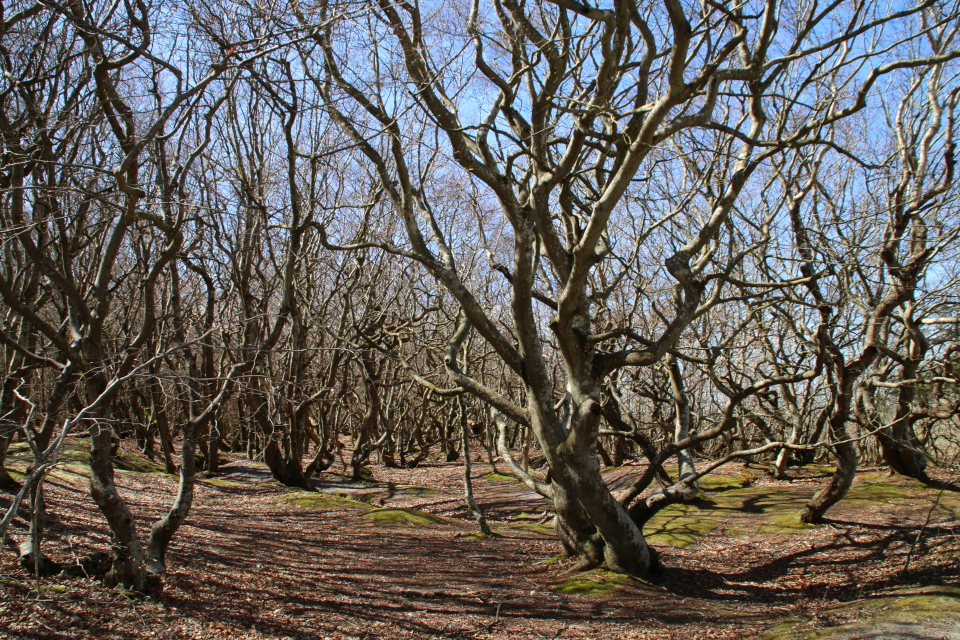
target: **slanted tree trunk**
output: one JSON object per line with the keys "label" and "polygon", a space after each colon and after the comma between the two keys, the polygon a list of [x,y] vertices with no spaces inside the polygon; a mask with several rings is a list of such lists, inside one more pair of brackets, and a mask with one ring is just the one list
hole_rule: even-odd
{"label": "slanted tree trunk", "polygon": [[113,432],[109,429],[96,424],[91,440],[90,463],[90,485],[91,495],[107,521],[112,535],[111,548],[113,555],[112,568],[106,579],[109,586],[119,584],[141,592],[145,585],[145,556],[137,533],[134,519],[126,503],[119,495],[114,480],[114,470],[111,458]]}
{"label": "slanted tree trunk", "polygon": [[45,507],[43,495],[43,480],[41,477],[30,489],[29,494],[30,524],[28,532],[19,545],[19,564],[37,578],[52,575],[60,571],[61,567],[42,552],[42,542],[46,519]]}
{"label": "slanted tree trunk", "polygon": [[806,523],[820,523],[826,511],[838,502],[845,496],[855,477],[858,463],[858,452],[846,428],[851,406],[854,381],[858,375],[856,371],[850,372],[842,365],[842,355],[835,353],[834,358],[841,359],[839,370],[830,375],[839,377],[839,381],[834,383],[836,389],[833,395],[833,407],[829,420],[830,447],[837,463],[837,469],[827,482],[806,505],[800,516],[800,521]]}
{"label": "slanted tree trunk", "polygon": [[165,515],[154,523],[151,529],[146,548],[147,569],[151,574],[162,575],[166,570],[166,552],[169,544],[176,532],[186,519],[192,505],[196,476],[195,456],[196,452],[196,435],[200,426],[192,420],[184,427],[181,451],[180,477],[177,495],[172,506]]}

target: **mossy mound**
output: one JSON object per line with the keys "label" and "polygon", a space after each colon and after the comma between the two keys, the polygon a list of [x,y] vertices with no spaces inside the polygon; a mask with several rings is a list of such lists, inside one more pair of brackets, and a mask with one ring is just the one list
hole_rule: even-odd
{"label": "mossy mound", "polygon": [[[935,513],[939,516],[954,519],[960,519],[960,494],[946,491],[939,495]],[[938,490],[931,489],[927,494],[928,499],[928,503],[931,507],[937,498]]]}
{"label": "mossy mound", "polygon": [[521,529],[547,536],[555,535],[555,529],[552,525],[541,524],[534,522],[520,522],[510,525],[511,528]]}
{"label": "mossy mound", "polygon": [[41,586],[38,587],[38,593],[55,593],[59,594],[67,592],[67,587],[60,585]]}
{"label": "mossy mound", "polygon": [[[755,470],[745,468],[735,475],[720,474],[715,471],[698,479],[697,483],[700,489],[705,492],[722,492],[751,486],[761,475]],[[679,482],[679,468],[675,465],[665,465],[664,470],[670,477],[672,482]]]}
{"label": "mossy mound", "polygon": [[7,589],[10,595],[17,595],[23,592],[29,591],[31,589],[27,585],[16,580],[5,578],[0,578],[0,585]]}
{"label": "mossy mound", "polygon": [[660,544],[665,544],[679,548],[683,548],[695,542],[697,538],[705,536],[717,527],[718,523],[716,519],[699,514],[700,510],[695,504],[677,504],[665,508],[649,521],[644,528],[644,534],[648,541]]}
{"label": "mossy mound", "polygon": [[708,475],[700,478],[697,482],[701,490],[712,492],[721,492],[731,490],[739,489],[751,486],[757,479],[759,475],[745,468],[741,473],[733,476],[719,475]]}
{"label": "mossy mound", "polygon": [[923,589],[907,590],[891,596],[853,602],[829,611],[829,617],[847,621],[826,629],[810,630],[808,620],[790,619],[770,628],[759,640],[858,640],[866,638],[880,640],[956,640],[960,639],[960,589],[953,587],[928,587]]}
{"label": "mossy mound", "polygon": [[[52,471],[50,476],[70,482],[76,482],[79,475],[85,480],[89,478],[89,447],[86,440],[78,438],[70,438],[65,441],[56,470]],[[116,470],[138,473],[163,474],[165,470],[162,463],[152,460],[139,453],[121,450],[113,458],[113,463]],[[19,442],[10,446],[8,450],[9,458],[7,462],[8,468],[33,463],[33,454],[28,444],[23,442]]]}
{"label": "mossy mound", "polygon": [[[86,440],[75,438],[69,438],[65,440],[60,457],[60,462],[72,462],[87,463],[89,456],[89,447]],[[28,444],[24,442],[19,442],[9,446],[8,451],[8,455],[14,458],[19,458],[23,460],[33,461],[33,454]]]}
{"label": "mossy mound", "polygon": [[380,509],[374,509],[361,516],[378,524],[385,525],[416,526],[420,527],[447,524],[451,522],[445,518],[413,509],[399,508],[384,508]]}
{"label": "mossy mound", "polygon": [[508,482],[520,485],[524,484],[514,476],[497,472],[491,472],[483,476],[484,480],[491,482]]}
{"label": "mossy mound", "polygon": [[836,467],[829,465],[810,463],[812,464],[803,465],[797,468],[799,470],[805,472],[806,475],[822,475],[826,476],[833,475],[836,471]]}
{"label": "mossy mound", "polygon": [[917,495],[917,491],[906,488],[899,484],[898,479],[881,476],[881,474],[870,473],[861,475],[858,480],[851,488],[842,501],[848,504],[859,506],[870,506],[883,503],[894,504],[903,504],[908,498]]}
{"label": "mossy mound", "polygon": [[314,510],[331,510],[356,509],[369,510],[371,506],[370,504],[336,495],[316,492],[297,492],[281,496],[280,499],[303,508]]}
{"label": "mossy mound", "polygon": [[[799,521],[799,515],[809,498],[792,487],[757,487],[747,486],[742,488],[721,489],[703,495],[697,500],[691,503],[673,505],[664,509],[648,522],[644,529],[645,534],[651,542],[682,548],[709,534],[722,522],[726,524],[725,531],[730,535],[744,535],[758,532],[772,534],[792,534],[804,531],[813,527]],[[752,482],[751,478],[745,477],[740,482]],[[737,518],[738,513],[747,516]]]}
{"label": "mossy mound", "polygon": [[761,533],[774,534],[794,534],[803,532],[811,529],[815,529],[817,525],[801,522],[799,518],[801,512],[798,508],[797,510],[787,510],[766,514],[766,518],[772,522],[770,524],[760,525],[758,529]]}
{"label": "mossy mound", "polygon": [[22,467],[24,471],[19,470],[16,468],[11,467],[7,467],[6,469],[9,475],[16,480],[21,481],[26,479],[25,469],[25,465]]}
{"label": "mossy mound", "polygon": [[480,541],[484,541],[491,537],[479,531],[469,531],[465,533],[464,532],[463,537],[468,537]]}
{"label": "mossy mound", "polygon": [[246,488],[251,487],[249,483],[213,478],[205,478],[200,480],[203,484],[216,487],[231,488]]}
{"label": "mossy mound", "polygon": [[568,595],[579,595],[597,597],[608,597],[631,581],[628,576],[599,569],[587,572],[573,575],[565,579],[553,588],[555,592]]}
{"label": "mossy mound", "polygon": [[386,490],[392,493],[403,492],[416,496],[431,495],[437,495],[441,492],[436,489],[422,486],[390,482],[378,481],[371,478],[362,478],[358,480],[353,480],[350,476],[341,474],[323,474],[329,478],[335,478],[336,480],[345,484],[357,485],[373,489],[381,489]]}
{"label": "mossy mound", "polygon": [[709,515],[726,521],[733,511],[762,516],[749,524],[740,522],[735,527],[739,535],[759,531],[766,533],[794,533],[811,527],[799,522],[799,515],[809,498],[790,487],[777,488],[771,487],[748,487],[710,496],[699,504],[709,510]]}
{"label": "mossy mound", "polygon": [[556,564],[562,561],[567,557],[563,554],[557,554],[545,560],[533,563],[536,565],[545,566]]}
{"label": "mossy mound", "polygon": [[428,495],[439,495],[440,491],[436,489],[414,485],[389,483],[379,483],[375,486],[383,486],[390,489],[397,490],[412,494],[417,496]]}
{"label": "mossy mound", "polygon": [[50,477],[76,485],[81,485],[89,482],[90,472],[89,465],[78,462],[68,462],[60,464],[49,473]]}
{"label": "mossy mound", "polygon": [[121,450],[113,459],[115,468],[125,471],[136,473],[164,473],[165,469],[162,463],[152,460],[142,455]]}

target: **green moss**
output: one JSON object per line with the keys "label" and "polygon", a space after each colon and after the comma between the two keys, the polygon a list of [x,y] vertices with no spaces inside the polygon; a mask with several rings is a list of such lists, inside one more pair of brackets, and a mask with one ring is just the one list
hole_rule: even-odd
{"label": "green moss", "polygon": [[[515,522],[518,521],[537,522],[541,521],[547,515],[547,511],[533,511],[535,512],[522,511],[511,519]],[[552,513],[548,517],[552,517]]]}
{"label": "green moss", "polygon": [[[84,439],[67,439],[60,454],[58,467],[83,476],[89,477],[89,447]],[[124,451],[120,451],[113,459],[114,469],[136,473],[164,473],[164,468],[161,463],[151,460],[141,454]],[[33,460],[33,455],[27,443],[17,443],[9,447],[8,452],[10,457]]]}
{"label": "green moss", "polygon": [[439,490],[431,488],[414,485],[402,484],[385,483],[388,488],[399,490],[416,495],[436,495],[441,494]]}
{"label": "green moss", "polygon": [[790,619],[773,626],[766,630],[765,634],[759,640],[786,640],[793,638],[798,629],[809,625],[800,619]]}
{"label": "green moss", "polygon": [[807,464],[798,468],[809,474],[816,475],[833,475],[836,471],[836,467],[834,466],[819,464]]}
{"label": "green moss", "polygon": [[[753,531],[771,534],[796,534],[814,527],[800,522],[798,516],[809,498],[792,487],[746,487],[711,493],[691,505],[684,505],[683,511],[657,515],[650,523],[662,529],[651,531],[650,535],[672,533],[658,518],[664,515],[672,516],[672,527],[697,538],[699,531],[707,526],[689,520],[726,520],[735,512],[760,515],[760,518],[750,518],[755,525],[738,522],[726,532],[730,535],[740,535]],[[858,477],[855,483],[839,506],[856,509],[865,509],[888,504],[902,505],[912,499],[923,498],[924,502],[932,500],[933,493],[906,486],[911,481],[907,479],[891,479],[884,474],[868,473]],[[960,511],[960,498],[954,498],[952,493],[947,499],[943,511],[953,513],[954,506]],[[671,545],[684,541],[685,537],[668,536],[658,540]],[[685,527],[694,529],[688,532],[682,531]]]}
{"label": "green moss", "polygon": [[316,510],[337,510],[348,508],[368,510],[372,506],[366,503],[340,496],[316,492],[298,492],[281,496],[280,499],[304,508]]}
{"label": "green moss", "polygon": [[431,526],[450,523],[447,519],[442,517],[413,509],[393,508],[384,508],[380,509],[374,509],[363,515],[362,517],[382,525],[423,526]]}
{"label": "green moss", "polygon": [[152,460],[144,456],[121,451],[114,458],[114,463],[117,468],[124,471],[136,473],[163,473],[165,470],[163,464]]}
{"label": "green moss", "polygon": [[90,474],[90,470],[89,465],[76,462],[61,463],[48,474],[54,478],[73,484],[84,484],[89,480]]}
{"label": "green moss", "polygon": [[749,470],[745,470],[736,476],[714,475],[708,475],[701,478],[697,481],[700,488],[705,491],[720,492],[748,487],[753,484],[759,476]]}
{"label": "green moss", "polygon": [[631,580],[628,576],[603,570],[595,570],[588,572],[571,576],[562,581],[553,588],[556,592],[568,595],[581,595],[597,597],[604,597],[609,596],[626,584]]}
{"label": "green moss", "polygon": [[772,513],[786,510],[791,511],[797,511],[805,504],[806,499],[799,495],[793,488],[753,487],[728,491],[710,496],[698,503],[704,506],[721,511],[742,511],[750,513]]}
{"label": "green moss", "polygon": [[512,528],[521,529],[548,536],[555,535],[555,528],[552,526],[543,524],[527,522],[522,522],[511,525]]}
{"label": "green moss", "polygon": [[896,603],[896,608],[903,611],[936,613],[939,612],[949,612],[960,613],[960,597],[955,593],[940,593],[942,594],[930,595],[927,594],[903,597]]}
{"label": "green moss", "polygon": [[513,476],[496,472],[491,472],[482,477],[489,482],[509,482],[522,485],[523,483],[519,480]]}
{"label": "green moss", "polygon": [[0,578],[0,584],[1,584],[11,590],[16,591],[27,591],[30,589],[26,585],[18,581],[11,579],[4,578]]}
{"label": "green moss", "polygon": [[854,484],[842,501],[848,505],[865,506],[871,506],[879,503],[902,504],[915,493],[905,488],[887,481],[864,477]]}
{"label": "green moss", "polygon": [[[68,439],[65,443],[59,458],[60,462],[75,462],[86,463],[89,458],[89,450],[84,440],[75,439]],[[8,449],[8,455],[14,458],[18,458],[33,461],[33,454],[27,443],[20,442],[12,445]]]}
{"label": "green moss", "polygon": [[647,523],[644,529],[644,535],[649,541],[681,548],[688,546],[698,539],[710,533],[718,524],[717,520],[698,513],[698,507],[691,504],[679,504],[669,506],[661,511]]}
{"label": "green moss", "polygon": [[[942,516],[948,517],[952,519],[956,519],[960,518],[960,498],[957,494],[944,492],[940,497],[939,501],[936,508],[936,513]],[[932,505],[933,500],[936,500],[936,495],[928,496],[929,504]]]}
{"label": "green moss", "polygon": [[772,533],[793,533],[809,527],[799,523],[797,515],[806,501],[793,488],[747,487],[740,489],[733,489],[710,494],[692,503],[673,505],[664,509],[648,522],[645,528],[645,535],[654,542],[682,548],[713,531],[720,522],[728,522],[735,513],[757,514],[761,517],[751,517],[748,523],[737,521],[735,525],[726,529],[727,535],[743,535],[761,530]]}
{"label": "green moss", "polygon": [[49,586],[40,586],[38,590],[40,593],[64,593],[68,590],[65,586],[55,585]]}
{"label": "green moss", "polygon": [[786,533],[798,533],[816,528],[816,525],[801,522],[799,518],[800,511],[783,511],[767,514],[767,519],[772,521],[772,524],[762,525],[758,528],[761,533],[781,534]]}
{"label": "green moss", "polygon": [[423,495],[436,495],[441,492],[436,489],[415,485],[378,481],[374,480],[371,475],[354,481],[351,476],[340,474],[327,473],[325,477],[337,479],[340,482],[372,488],[388,490],[392,492],[400,491],[418,496]]}
{"label": "green moss", "polygon": [[468,537],[477,540],[481,541],[489,539],[489,536],[479,531],[469,531],[464,534],[464,537]]}
{"label": "green moss", "polygon": [[960,589],[949,587],[930,587],[922,589],[905,590],[891,596],[858,601],[830,610],[830,616],[851,619],[847,623],[816,631],[806,631],[810,623],[796,619],[786,620],[768,629],[759,640],[853,640],[866,637],[913,637],[918,630],[924,632],[915,637],[939,637],[943,630],[960,627]]}
{"label": "green moss", "polygon": [[247,483],[226,480],[214,478],[206,478],[199,481],[204,484],[219,487],[248,487],[251,486]]}
{"label": "green moss", "polygon": [[338,492],[334,495],[350,500],[362,502],[368,505],[373,505],[376,501],[380,499],[381,494],[374,492],[354,493]]}

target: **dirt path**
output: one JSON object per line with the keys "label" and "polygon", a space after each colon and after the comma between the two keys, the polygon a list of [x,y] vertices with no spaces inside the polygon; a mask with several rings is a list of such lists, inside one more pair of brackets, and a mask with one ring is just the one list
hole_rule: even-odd
{"label": "dirt path", "polygon": [[[477,494],[500,535],[487,541],[470,537],[475,528],[460,503],[459,466],[440,465],[413,470],[374,470],[379,483],[353,484],[334,474],[324,474],[317,485],[325,493],[298,497],[272,483],[262,467],[241,461],[226,465],[224,476],[200,485],[192,515],[170,549],[164,593],[155,599],[131,600],[92,581],[59,576],[42,582],[40,593],[7,551],[0,566],[0,636],[15,638],[633,638],[754,638],[778,620],[813,629],[850,622],[852,614],[837,613],[836,606],[907,584],[956,584],[956,539],[951,528],[957,526],[960,500],[949,494],[927,528],[908,575],[899,574],[933,491],[903,481],[869,477],[829,525],[807,530],[779,522],[780,514],[810,495],[822,478],[812,471],[788,484],[755,479],[745,488],[739,467],[729,473],[723,491],[709,491],[700,503],[664,515],[648,533],[669,569],[651,585],[602,573],[567,576],[549,528],[538,524],[546,503],[515,482],[479,473],[475,479]],[[100,516],[90,505],[82,477],[66,473],[50,480],[50,555],[62,562],[109,543]],[[176,483],[162,475],[119,472],[118,480],[136,511],[141,532],[172,497]],[[616,482],[638,471],[628,467],[610,476]]]}

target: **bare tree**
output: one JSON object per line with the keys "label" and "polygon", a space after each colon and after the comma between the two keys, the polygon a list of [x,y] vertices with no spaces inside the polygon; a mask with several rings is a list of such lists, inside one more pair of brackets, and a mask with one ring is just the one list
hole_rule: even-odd
{"label": "bare tree", "polygon": [[[449,379],[516,421],[530,425],[548,461],[559,536],[567,551],[630,573],[643,574],[655,563],[635,518],[604,487],[596,454],[604,380],[621,367],[651,367],[668,355],[693,321],[721,302],[728,277],[744,255],[721,250],[719,239],[753,174],[786,149],[832,144],[825,132],[862,109],[879,78],[901,69],[922,67],[957,56],[951,48],[910,52],[908,45],[920,41],[921,19],[939,24],[954,18],[926,5],[892,13],[866,3],[817,11],[765,3],[754,8],[687,7],[672,1],[642,9],[626,2],[604,10],[575,2],[496,3],[488,10],[475,1],[467,15],[423,13],[420,5],[381,0],[365,31],[340,28],[314,31],[314,49],[302,48],[305,71],[322,93],[327,111],[379,178],[385,196],[407,233],[403,244],[373,233],[365,243],[339,243],[341,249],[376,247],[417,262],[454,296],[470,324],[522,383],[522,405],[463,372],[447,357]],[[497,202],[499,219],[512,233],[512,256],[501,261],[511,296],[510,328],[499,326],[464,279],[457,240],[474,222],[457,215],[452,225],[436,211],[437,194],[431,179],[439,171],[464,171]],[[596,278],[600,264],[655,257],[676,286],[675,304],[655,304],[663,319],[648,337],[627,326],[597,331],[603,301],[623,282],[613,273],[604,287]],[[652,184],[681,164],[696,166],[681,210],[657,211]],[[623,232],[640,207],[659,214],[648,224],[678,231],[668,254],[646,248],[656,234],[639,231],[640,251]],[[389,37],[395,46],[397,65],[344,66],[345,53]],[[875,37],[881,28],[892,35],[897,58],[865,74],[860,71],[881,49]],[[545,355],[552,348],[563,367],[559,381],[553,378]],[[824,35],[823,24],[838,19],[848,25],[843,35]],[[769,377],[733,394],[752,393],[783,382]],[[304,26],[323,20],[329,5],[321,4],[316,15],[297,14]],[[435,140],[429,152],[407,146],[410,139]]]}

